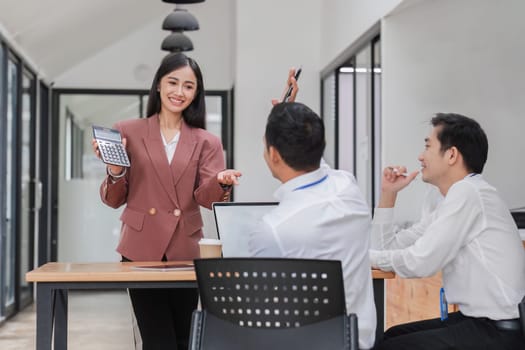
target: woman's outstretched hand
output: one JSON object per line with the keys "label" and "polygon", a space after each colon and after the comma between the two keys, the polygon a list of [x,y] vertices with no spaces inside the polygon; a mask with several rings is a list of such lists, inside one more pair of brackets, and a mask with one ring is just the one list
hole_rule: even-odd
{"label": "woman's outstretched hand", "polygon": [[223,171],[222,171],[217,174],[217,179],[220,185],[225,185],[229,186],[234,185],[238,185],[239,183],[238,178],[242,176],[242,173],[234,169],[227,169]]}

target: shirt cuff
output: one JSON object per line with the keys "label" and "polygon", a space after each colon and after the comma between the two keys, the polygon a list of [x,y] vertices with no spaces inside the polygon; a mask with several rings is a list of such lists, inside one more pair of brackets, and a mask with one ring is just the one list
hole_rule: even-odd
{"label": "shirt cuff", "polygon": [[370,249],[369,252],[369,257],[370,263],[373,268],[377,268],[384,271],[393,271],[393,270],[391,262],[391,252],[389,251],[383,251]]}
{"label": "shirt cuff", "polygon": [[121,174],[117,175],[113,175],[109,168],[110,167],[106,167],[106,171],[110,182],[113,184],[117,182],[125,176],[127,172],[127,168],[124,168],[124,169]]}
{"label": "shirt cuff", "polygon": [[392,222],[394,217],[394,209],[392,208],[375,208],[373,218],[373,222],[381,224],[388,223]]}

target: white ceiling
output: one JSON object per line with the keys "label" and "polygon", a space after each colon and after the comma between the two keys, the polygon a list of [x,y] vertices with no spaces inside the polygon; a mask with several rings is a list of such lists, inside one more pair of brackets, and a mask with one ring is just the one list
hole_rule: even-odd
{"label": "white ceiling", "polygon": [[[17,49],[29,58],[44,74],[52,79],[100,51],[106,47],[140,29],[152,21],[158,21],[164,14],[168,15],[175,7],[175,5],[156,0],[21,0],[0,0],[0,32],[7,36]],[[189,11],[191,6],[198,6],[202,4],[188,5]],[[161,31],[161,23],[158,23],[159,31]]]}

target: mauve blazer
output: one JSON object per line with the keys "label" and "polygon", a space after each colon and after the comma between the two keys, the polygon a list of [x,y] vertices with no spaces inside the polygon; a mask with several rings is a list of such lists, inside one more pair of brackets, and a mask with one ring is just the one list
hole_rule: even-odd
{"label": "mauve blazer", "polygon": [[160,261],[164,255],[170,260],[189,260],[199,257],[198,241],[202,236],[202,220],[199,205],[210,208],[213,202],[229,200],[229,192],[223,190],[216,178],[217,173],[225,169],[223,150],[219,139],[205,130],[191,127],[182,122],[180,136],[172,162],[169,164],[161,136],[158,116],[143,119],[136,119],[119,122],[115,126],[127,140],[127,151],[131,165],[125,176],[114,182],[107,175],[100,187],[100,194],[103,202],[114,209],[127,204],[120,218],[122,222],[121,235],[117,250],[122,256],[134,261]]}

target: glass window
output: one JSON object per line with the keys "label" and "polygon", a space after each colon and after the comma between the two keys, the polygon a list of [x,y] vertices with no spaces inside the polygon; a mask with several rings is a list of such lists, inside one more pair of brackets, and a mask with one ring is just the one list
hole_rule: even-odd
{"label": "glass window", "polygon": [[323,108],[322,115],[325,127],[325,131],[326,145],[323,157],[324,159],[331,167],[335,168],[338,167],[336,153],[337,155],[336,144],[337,140],[336,133],[337,128],[336,123],[337,123],[336,104],[336,82],[335,73],[333,73],[323,79]]}
{"label": "glass window", "polygon": [[82,262],[117,261],[121,258],[115,251],[120,235],[120,215],[123,209],[113,210],[102,204],[99,197],[99,186],[105,175],[105,166],[93,153],[91,143],[93,138],[92,125],[111,127],[119,121],[136,118],[142,115],[142,94],[120,94],[116,94],[60,93],[58,108],[60,128],[59,158],[58,201],[58,259],[62,261]]}
{"label": "glass window", "polygon": [[65,114],[65,179],[70,180],[73,178],[83,178],[83,166],[84,144],[84,130],[75,120],[75,115],[66,107]]}
{"label": "glass window", "polygon": [[222,139],[222,105],[223,101],[221,96],[205,96],[206,110],[206,129],[218,137]]}
{"label": "glass window", "polygon": [[141,104],[142,108],[141,109],[142,113],[140,117],[143,118],[147,117],[146,113],[147,111],[147,107],[148,95],[144,95],[142,96],[141,97]]}
{"label": "glass window", "polygon": [[373,42],[373,55],[372,59],[373,63],[373,75],[372,73],[373,95],[373,134],[374,138],[373,145],[374,166],[373,170],[374,192],[374,202],[371,204],[375,206],[378,203],[381,191],[382,167],[381,146],[382,148],[381,137],[381,97],[382,99],[381,90],[381,78],[382,74],[381,59],[381,51],[380,40],[378,39]]}
{"label": "glass window", "polygon": [[339,162],[339,168],[354,173],[355,171],[355,151],[354,142],[355,138],[354,125],[355,121],[354,110],[354,94],[355,72],[353,60],[352,60],[340,68],[338,77],[339,81],[338,86],[339,90],[338,107],[339,139],[339,150],[338,154]]}
{"label": "glass window", "polygon": [[361,47],[332,72],[327,72],[322,81],[322,97],[327,139],[327,148],[325,152],[325,158],[328,163],[341,169],[354,173],[358,184],[368,203],[372,208],[376,204],[380,193],[381,167],[381,62],[380,39],[378,35],[367,40],[365,45]]}
{"label": "glass window", "polygon": [[20,172],[21,176],[20,204],[21,215],[19,236],[20,244],[20,296],[21,304],[31,299],[32,292],[30,286],[25,280],[25,274],[32,269],[33,255],[33,232],[34,216],[32,200],[33,196],[33,188],[32,183],[34,164],[33,158],[34,144],[34,137],[32,137],[34,132],[35,110],[35,78],[32,73],[25,71],[22,78],[21,121],[18,126],[21,130],[21,157],[20,161],[21,167]]}
{"label": "glass window", "polygon": [[4,256],[6,255],[4,238],[5,236],[5,230],[4,223],[6,222],[5,217],[5,179],[4,174],[7,172],[5,162],[5,155],[4,151],[6,148],[4,141],[5,141],[5,117],[4,108],[5,92],[4,88],[5,76],[4,68],[5,58],[5,52],[4,47],[0,41],[0,320],[4,319],[4,277],[7,273],[5,270],[6,266]]}
{"label": "glass window", "polygon": [[60,96],[59,111],[61,123],[62,144],[61,148],[64,152],[63,172],[66,180],[86,178],[91,179],[99,179],[105,170],[103,164],[94,157],[91,145],[92,136],[91,125],[98,125],[112,127],[117,121],[140,117],[142,105],[140,95],[78,94],[64,94]]}
{"label": "glass window", "polygon": [[355,58],[356,65],[355,70],[356,79],[355,90],[355,100],[356,122],[355,126],[356,160],[356,166],[355,173],[358,184],[362,192],[370,205],[373,203],[372,198],[372,159],[371,146],[372,142],[371,117],[371,72],[371,50],[370,46],[366,46],[365,48],[358,52]]}
{"label": "glass window", "polygon": [[15,302],[15,271],[16,247],[15,224],[16,220],[15,199],[15,186],[16,172],[14,155],[16,150],[16,116],[18,108],[18,85],[19,69],[17,63],[9,58],[7,68],[7,108],[5,128],[6,145],[5,152],[6,161],[5,164],[5,201],[4,205],[5,211],[5,242],[3,254],[5,267],[3,276],[4,280],[4,307],[7,309],[13,309]]}

